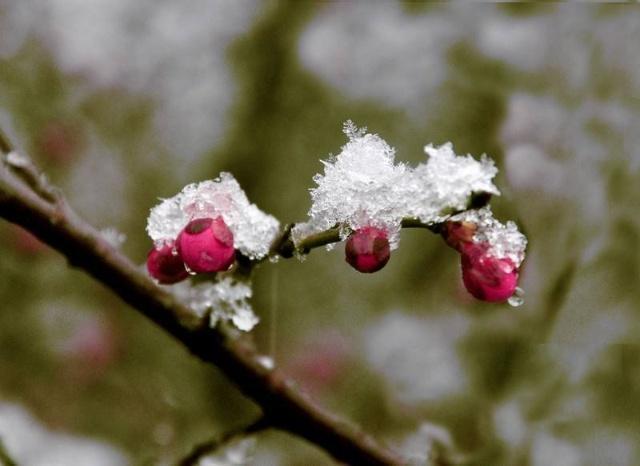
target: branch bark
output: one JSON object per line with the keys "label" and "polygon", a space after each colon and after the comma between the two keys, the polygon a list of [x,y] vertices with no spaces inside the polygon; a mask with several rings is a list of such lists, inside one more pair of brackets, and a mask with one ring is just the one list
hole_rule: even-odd
{"label": "branch bark", "polygon": [[203,321],[196,318],[189,308],[161,289],[136,265],[105,241],[98,231],[73,212],[56,189],[49,186],[31,163],[8,164],[6,156],[12,152],[11,145],[0,133],[0,148],[5,155],[0,166],[0,216],[28,230],[42,241],[62,253],[72,266],[80,268],[110,289],[123,300],[184,344],[195,356],[218,367],[244,394],[259,405],[271,426],[301,437],[322,448],[337,460],[354,465],[404,465],[401,457],[383,446],[357,427],[322,408],[297,388],[294,381],[285,377],[279,370],[266,368],[259,362],[259,355],[253,346],[235,336],[234,332],[222,326],[211,328]]}

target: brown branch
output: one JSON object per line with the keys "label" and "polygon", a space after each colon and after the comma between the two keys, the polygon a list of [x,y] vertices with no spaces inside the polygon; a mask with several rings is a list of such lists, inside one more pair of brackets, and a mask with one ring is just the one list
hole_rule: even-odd
{"label": "brown branch", "polygon": [[0,151],[4,154],[6,163],[13,171],[18,176],[40,196],[50,202],[61,202],[61,197],[59,191],[50,186],[47,182],[46,176],[38,170],[29,157],[16,151],[6,135],[0,130]]}
{"label": "brown branch", "polygon": [[[313,249],[341,241],[340,232],[340,228],[337,226],[318,233],[312,234],[303,239],[296,245],[291,237],[291,231],[294,224],[287,224],[282,233],[273,243],[270,249],[270,256],[276,255],[286,258],[292,257],[296,252],[300,254],[307,254]],[[466,208],[461,210],[452,210],[448,212],[442,212],[442,215],[454,215],[470,209],[476,209],[486,206],[492,195],[484,192],[478,192],[471,195]],[[436,234],[441,232],[442,223],[425,223],[416,218],[411,218],[407,217],[402,219],[401,224],[401,228],[417,228],[426,229]]]}
{"label": "brown branch", "polygon": [[[0,216],[25,228],[41,240],[63,254],[72,266],[80,268],[113,291],[118,296],[181,342],[196,356],[215,365],[248,397],[258,404],[272,426],[303,438],[322,448],[339,461],[354,465],[390,465],[403,464],[401,457],[381,445],[363,431],[322,408],[296,388],[295,382],[286,378],[278,369],[268,369],[261,365],[255,348],[244,340],[235,338],[234,333],[222,326],[211,328],[195,317],[189,308],[177,300],[168,292],[161,289],[130,260],[108,244],[97,230],[80,218],[62,201],[53,203],[31,183],[33,179],[21,172],[21,166],[10,165],[4,160],[0,165]],[[1,148],[6,149],[9,144],[1,144]]]}
{"label": "brown branch", "polygon": [[219,449],[225,445],[241,437],[245,437],[265,430],[271,427],[268,419],[264,417],[260,417],[255,421],[247,426],[242,427],[225,433],[221,436],[211,440],[202,443],[194,447],[192,451],[184,458],[178,462],[176,466],[196,466],[203,457]]}

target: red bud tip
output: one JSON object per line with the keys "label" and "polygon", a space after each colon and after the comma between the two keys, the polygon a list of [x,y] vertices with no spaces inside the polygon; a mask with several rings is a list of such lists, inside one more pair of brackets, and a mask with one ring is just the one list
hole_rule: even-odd
{"label": "red bud tip", "polygon": [[477,299],[490,302],[501,302],[506,300],[515,293],[519,276],[517,268],[509,258],[497,258],[488,254],[488,245],[482,244],[465,243],[462,247],[461,256],[461,262],[463,282],[467,290]]}
{"label": "red bud tip", "polygon": [[153,249],[149,252],[147,260],[147,269],[150,275],[162,284],[172,284],[184,280],[188,275],[182,259],[178,254],[173,252],[173,244],[166,245],[159,249]]}
{"label": "red bud tip", "polygon": [[190,222],[179,235],[177,241],[177,248],[186,266],[195,273],[205,273],[223,271],[227,270],[235,260],[235,252],[233,242],[233,234],[220,216],[214,219],[208,218],[197,219]]}
{"label": "red bud tip", "polygon": [[360,272],[365,273],[372,273],[384,268],[390,257],[390,249],[387,234],[384,230],[373,227],[365,227],[352,233],[348,239],[345,246],[346,260],[351,266]]}
{"label": "red bud tip", "polygon": [[465,221],[448,221],[445,222],[441,233],[446,243],[451,247],[462,253],[463,244],[472,242],[475,233],[478,227],[473,222]]}

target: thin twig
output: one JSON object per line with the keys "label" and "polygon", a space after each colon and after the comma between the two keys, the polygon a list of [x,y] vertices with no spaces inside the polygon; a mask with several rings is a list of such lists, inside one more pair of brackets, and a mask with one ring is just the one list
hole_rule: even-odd
{"label": "thin twig", "polygon": [[[313,249],[341,241],[340,228],[336,227],[317,233],[308,236],[300,241],[295,246],[291,237],[291,229],[293,225],[289,224],[278,238],[274,242],[271,248],[271,255],[278,255],[284,258],[293,257],[295,250],[302,254],[307,254]],[[404,218],[401,223],[402,228],[420,228],[427,229],[435,233],[439,233],[439,224],[435,223],[431,224],[427,224],[415,218]]]}
{"label": "thin twig", "polygon": [[[291,236],[291,230],[295,224],[287,224],[284,230],[273,243],[270,249],[270,256],[278,255],[284,258],[289,258],[295,255],[296,252],[300,254],[307,254],[313,249],[341,241],[343,239],[340,234],[340,227],[336,226],[327,230],[309,235],[295,244]],[[491,194],[482,192],[472,193],[469,199],[466,209],[454,210],[445,213],[448,215],[455,215],[470,209],[477,209],[485,206],[488,202]],[[417,228],[426,229],[436,234],[441,233],[442,223],[426,223],[416,218],[407,217],[402,219],[401,224],[401,228]],[[444,211],[441,215],[445,215]]]}
{"label": "thin twig", "polygon": [[46,177],[37,168],[29,157],[24,154],[19,154],[13,146],[8,138],[0,128],[0,149],[7,159],[5,161],[10,168],[19,177],[39,195],[46,200],[53,203],[58,203],[60,200],[59,192],[48,184]]}
{"label": "thin twig", "polygon": [[322,448],[339,461],[355,465],[399,465],[404,463],[400,456],[384,447],[360,429],[322,408],[296,388],[296,384],[276,369],[270,369],[260,363],[259,355],[253,346],[223,327],[210,328],[205,321],[196,318],[191,310],[168,292],[160,288],[130,260],[108,244],[98,231],[68,208],[62,209],[40,196],[33,186],[24,183],[18,174],[20,167],[8,167],[4,161],[0,166],[0,216],[25,228],[41,240],[66,256],[70,264],[82,269],[109,288],[118,296],[181,342],[196,356],[217,366],[246,396],[258,404],[269,419],[273,427],[304,438]]}
{"label": "thin twig", "polygon": [[204,442],[194,447],[188,455],[178,462],[176,466],[196,466],[203,457],[214,452],[234,440],[244,437],[269,429],[271,425],[266,417],[260,417],[251,424],[229,431],[218,437]]}

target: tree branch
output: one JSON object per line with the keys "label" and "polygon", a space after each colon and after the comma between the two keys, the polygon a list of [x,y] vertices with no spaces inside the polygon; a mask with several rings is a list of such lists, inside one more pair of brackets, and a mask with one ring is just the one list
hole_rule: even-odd
{"label": "tree branch", "polygon": [[[394,465],[403,464],[401,457],[381,445],[363,431],[322,408],[296,388],[295,382],[287,378],[278,369],[269,369],[260,364],[255,348],[241,339],[237,339],[234,332],[222,326],[210,329],[205,320],[198,319],[190,309],[168,292],[159,288],[140,268],[106,242],[98,231],[75,214],[60,197],[45,194],[57,191],[45,184],[43,177],[28,166],[12,163],[5,156],[0,166],[0,216],[27,229],[42,241],[62,253],[72,266],[80,268],[110,289],[118,296],[181,342],[196,356],[215,365],[248,397],[258,404],[272,426],[301,437],[324,449],[337,460],[355,465]],[[7,139],[0,135],[0,147],[6,155],[13,153]]]}

